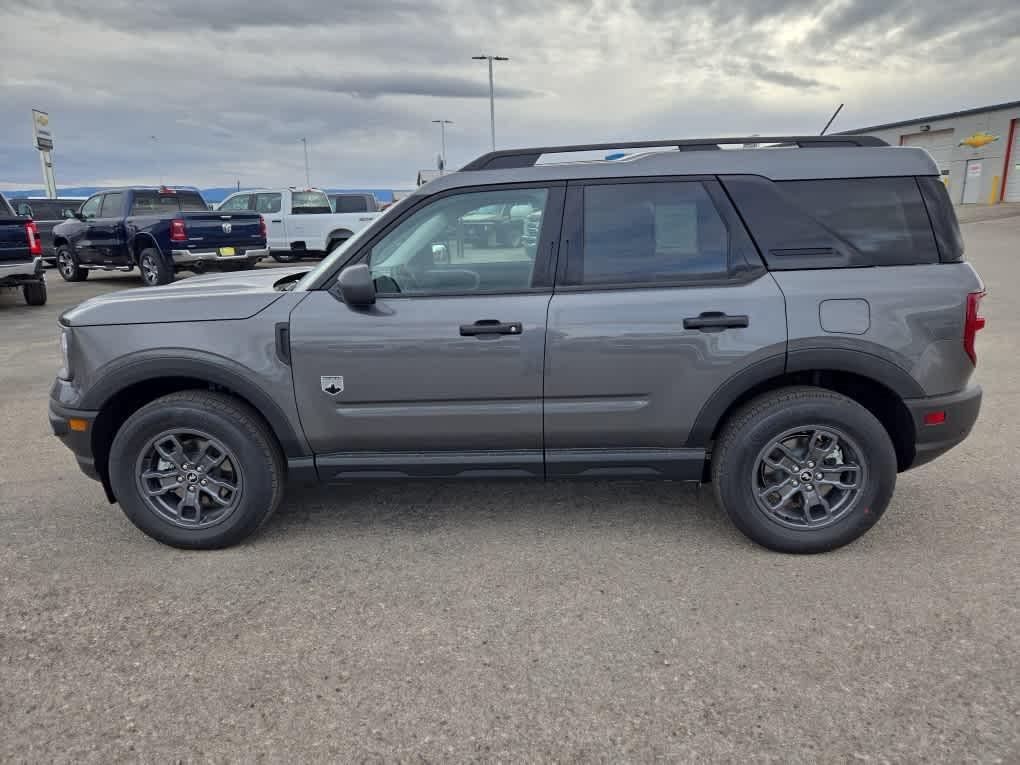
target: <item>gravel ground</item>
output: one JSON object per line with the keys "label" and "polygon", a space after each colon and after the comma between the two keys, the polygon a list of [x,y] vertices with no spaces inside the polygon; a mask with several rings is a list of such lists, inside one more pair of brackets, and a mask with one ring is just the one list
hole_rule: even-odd
{"label": "gravel ground", "polygon": [[16,295],[0,295],[0,704],[0,761],[532,761],[1017,762],[1020,757],[1017,525],[1020,303],[1011,292],[1020,281],[1020,217],[964,225],[969,252],[991,290],[979,346],[986,407],[971,439],[936,463],[902,475],[891,507],[879,525],[857,543],[825,556],[795,557],[766,552],[745,540],[713,505],[709,491],[674,485],[631,483],[435,483],[294,488],[267,529],[247,545],[215,553],[186,553],[161,546],[139,533],[76,468],[70,454],[48,431],[44,405],[57,362],[55,320],[60,311],[91,295],[138,284],[134,275],[96,275],[76,286],[52,277],[50,305],[27,309]]}

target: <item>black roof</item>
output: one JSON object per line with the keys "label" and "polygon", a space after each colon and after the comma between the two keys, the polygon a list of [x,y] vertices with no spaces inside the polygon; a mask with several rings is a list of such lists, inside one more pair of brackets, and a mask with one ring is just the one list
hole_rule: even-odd
{"label": "black roof", "polygon": [[856,134],[908,125],[942,120],[994,111],[1016,108],[1020,108],[1020,101],[1009,102],[953,112],[921,117],[900,121],[865,127],[848,131],[841,131],[832,135],[847,135]]}

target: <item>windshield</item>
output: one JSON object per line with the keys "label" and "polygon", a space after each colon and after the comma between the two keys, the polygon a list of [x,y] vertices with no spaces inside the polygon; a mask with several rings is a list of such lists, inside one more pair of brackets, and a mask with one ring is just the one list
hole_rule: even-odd
{"label": "windshield", "polygon": [[308,191],[298,192],[292,192],[292,214],[330,214],[333,212],[328,199],[325,193],[320,191]]}
{"label": "windshield", "polygon": [[337,265],[344,262],[349,257],[348,253],[358,246],[359,242],[364,239],[369,230],[375,231],[378,222],[392,217],[395,211],[401,211],[418,198],[411,196],[404,198],[381,213],[375,221],[359,231],[334,250],[314,268],[307,272],[298,284],[294,288],[295,292],[305,290],[318,280],[320,276],[331,271]]}

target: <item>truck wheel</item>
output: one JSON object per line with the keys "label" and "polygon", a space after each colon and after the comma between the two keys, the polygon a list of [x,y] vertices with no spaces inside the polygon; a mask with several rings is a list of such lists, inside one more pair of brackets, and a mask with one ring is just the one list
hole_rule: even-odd
{"label": "truck wheel", "polygon": [[25,301],[30,306],[41,306],[46,304],[47,300],[47,286],[45,281],[38,281],[24,284],[22,289]]}
{"label": "truck wheel", "polygon": [[294,262],[300,259],[300,256],[291,253],[273,252],[271,255],[273,259],[280,263],[289,263]]}
{"label": "truck wheel", "polygon": [[147,286],[155,286],[168,284],[174,281],[174,268],[155,248],[146,248],[140,253],[138,263],[143,283]]}
{"label": "truck wheel", "polygon": [[210,549],[234,545],[252,534],[270,517],[282,498],[285,467],[282,455],[265,421],[254,409],[230,396],[206,391],[192,390],[170,394],[153,401],[132,414],[116,434],[109,455],[110,484],[119,503],[131,522],[154,539],[177,548]]}
{"label": "truck wheel", "polygon": [[57,267],[61,276],[65,281],[72,282],[84,281],[88,276],[89,270],[80,267],[76,253],[66,245],[61,245],[57,251]]}
{"label": "truck wheel", "polygon": [[712,478],[717,499],[737,527],[755,542],[776,551],[794,553],[820,553],[848,544],[869,530],[884,513],[896,485],[897,463],[893,445],[885,428],[867,409],[841,394],[815,387],[790,387],[763,394],[742,407],[727,423],[716,443],[712,463]]}

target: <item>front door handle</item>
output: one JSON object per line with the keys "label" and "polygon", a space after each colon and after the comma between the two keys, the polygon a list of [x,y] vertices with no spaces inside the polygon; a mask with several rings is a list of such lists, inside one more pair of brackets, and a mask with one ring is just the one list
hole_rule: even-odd
{"label": "front door handle", "polygon": [[745,328],[749,326],[749,319],[747,315],[728,315],[722,312],[703,312],[697,317],[684,318],[683,323],[683,329],[696,329],[707,332],[716,332],[731,328]]}
{"label": "front door handle", "polygon": [[503,322],[493,319],[478,320],[472,324],[465,324],[460,326],[460,336],[499,335],[520,335],[522,332],[522,324],[519,322]]}

